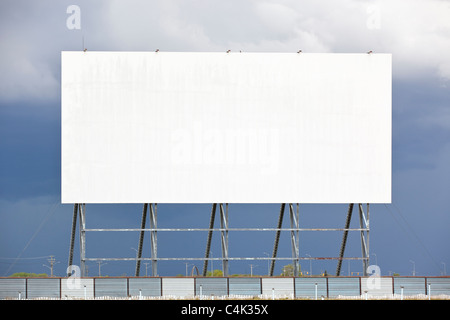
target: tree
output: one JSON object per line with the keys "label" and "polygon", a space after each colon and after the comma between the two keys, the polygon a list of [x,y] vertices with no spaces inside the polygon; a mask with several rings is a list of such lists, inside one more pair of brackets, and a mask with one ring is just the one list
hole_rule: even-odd
{"label": "tree", "polygon": [[291,264],[287,264],[289,265],[285,265],[282,270],[281,276],[291,277],[295,276],[299,276],[300,274],[301,269],[299,265],[298,275],[294,275],[294,266]]}
{"label": "tree", "polygon": [[18,272],[8,276],[11,277],[24,277],[29,278],[44,277],[48,277],[48,275],[44,273],[39,274],[33,273],[22,272]]}
{"label": "tree", "polygon": [[221,270],[216,270],[218,269],[214,270],[212,274],[211,275],[211,271],[208,271],[206,275],[208,277],[222,277],[223,275],[223,271]]}

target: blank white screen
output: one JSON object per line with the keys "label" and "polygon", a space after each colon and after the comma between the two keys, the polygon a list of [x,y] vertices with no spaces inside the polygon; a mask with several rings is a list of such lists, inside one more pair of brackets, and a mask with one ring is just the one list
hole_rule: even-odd
{"label": "blank white screen", "polygon": [[129,52],[62,52],[62,203],[349,203],[389,203],[391,199],[391,54],[221,53]]}

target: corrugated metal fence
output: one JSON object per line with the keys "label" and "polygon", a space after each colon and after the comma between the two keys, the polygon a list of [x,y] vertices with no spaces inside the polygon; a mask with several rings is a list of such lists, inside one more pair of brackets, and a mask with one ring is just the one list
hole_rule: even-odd
{"label": "corrugated metal fence", "polygon": [[180,297],[191,298],[196,296],[235,297],[250,297],[254,296],[278,298],[282,297],[295,298],[312,298],[367,297],[424,296],[450,295],[450,277],[301,277],[295,278],[283,277],[181,277],[99,277],[97,278],[0,278],[0,299],[25,299],[48,298],[59,299],[74,298],[89,299],[107,297],[121,298],[132,297]]}

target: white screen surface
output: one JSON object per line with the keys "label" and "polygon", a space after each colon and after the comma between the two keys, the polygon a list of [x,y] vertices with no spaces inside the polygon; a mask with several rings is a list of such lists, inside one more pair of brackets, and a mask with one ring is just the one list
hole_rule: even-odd
{"label": "white screen surface", "polygon": [[123,52],[62,52],[62,203],[360,203],[389,203],[391,199],[391,54],[221,53]]}

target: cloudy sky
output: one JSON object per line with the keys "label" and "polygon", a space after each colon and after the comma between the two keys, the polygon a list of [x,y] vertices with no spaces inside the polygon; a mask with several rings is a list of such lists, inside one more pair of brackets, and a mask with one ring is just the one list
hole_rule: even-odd
{"label": "cloudy sky", "polygon": [[[0,277],[19,271],[49,273],[47,257],[52,255],[56,258],[55,274],[64,275],[67,264],[73,206],[60,204],[60,88],[60,54],[62,50],[137,51],[217,51],[276,52],[353,53],[367,52],[392,53],[393,63],[393,140],[392,203],[373,205],[370,212],[370,263],[379,265],[383,276],[393,272],[411,276],[414,268],[417,275],[441,275],[446,267],[450,268],[450,207],[448,201],[450,188],[450,2],[443,0],[393,0],[389,1],[335,0],[228,0],[172,0],[60,1],[2,0],[0,7]],[[140,227],[141,205],[87,205],[87,227]],[[162,205],[158,206],[158,227],[208,227],[210,205]],[[134,257],[138,239],[137,233],[88,235],[87,256]],[[159,255],[169,257],[203,257],[207,234],[169,234],[159,232]],[[275,227],[280,204],[266,205],[230,205],[230,227]],[[346,205],[300,205],[300,223],[302,227],[344,227]],[[272,251],[274,235],[230,233],[230,256],[265,256]],[[338,233],[305,233],[300,234],[300,256],[337,256],[342,235]],[[102,266],[102,275],[133,275],[135,264],[109,262]],[[335,272],[336,262],[302,261],[302,270]],[[185,274],[186,264],[180,262],[160,263],[159,275]],[[80,7],[80,29],[69,29],[67,22],[71,15],[66,9],[74,4]],[[359,234],[350,234],[347,256],[361,256]],[[290,257],[291,252],[289,234],[283,232],[278,256]],[[230,273],[250,273],[249,262],[230,264]],[[362,271],[361,262],[343,263],[343,274]],[[254,262],[254,273],[267,274],[266,261]],[[216,234],[212,250],[214,256],[220,255],[220,242]],[[98,264],[89,263],[89,275],[98,275]],[[149,256],[149,236],[144,246],[144,258]],[[288,262],[279,261],[276,273]],[[76,245],[75,262],[79,259]]]}

